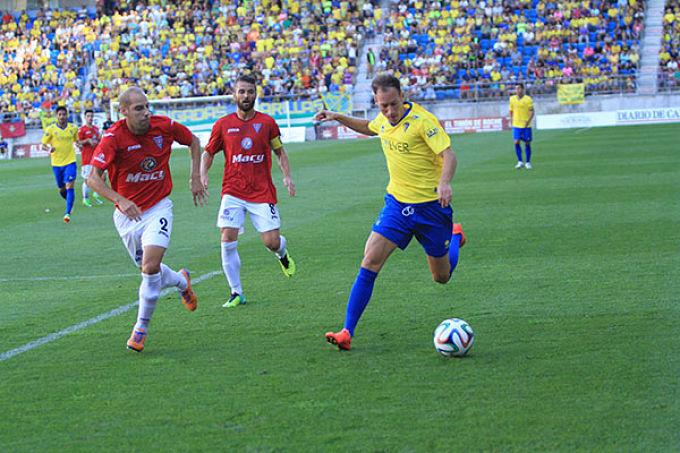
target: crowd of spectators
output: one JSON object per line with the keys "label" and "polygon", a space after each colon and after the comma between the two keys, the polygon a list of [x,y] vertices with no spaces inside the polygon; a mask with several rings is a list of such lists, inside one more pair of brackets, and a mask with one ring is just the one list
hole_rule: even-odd
{"label": "crowd of spectators", "polygon": [[307,96],[328,91],[342,91],[352,88],[357,70],[357,56],[363,37],[377,32],[381,14],[376,0],[311,2],[288,0],[214,3],[208,0],[202,3],[195,2],[150,4],[132,1],[128,6],[100,19],[101,31],[95,50],[97,76],[92,83],[93,100],[104,105],[130,83],[139,84],[154,99],[230,94],[232,81],[238,73],[248,72],[256,76],[260,85],[260,95],[264,98],[280,98],[290,95]]}
{"label": "crowd of spectators", "polygon": [[[644,0],[390,0],[389,11],[382,11],[379,0],[334,0],[312,1],[290,0],[208,0],[196,1],[126,0],[105,3],[102,10],[43,10],[1,15],[0,110],[35,117],[62,104],[77,112],[88,107],[104,111],[125,87],[139,84],[151,99],[159,99],[230,94],[235,75],[246,72],[257,76],[261,98],[274,100],[350,90],[355,85],[359,51],[366,38],[381,34],[384,44],[375,58],[375,71],[395,74],[415,99],[504,97],[514,81],[528,82],[532,94],[553,93],[560,82],[584,82],[590,91],[634,90],[639,58],[639,45],[644,16]],[[680,15],[678,0],[668,0],[664,20],[663,48],[660,57],[662,87],[680,81],[678,48]]]}
{"label": "crowd of spectators", "polygon": [[663,20],[662,45],[659,57],[659,88],[664,89],[675,90],[680,89],[680,0],[666,0],[665,9]]}
{"label": "crowd of spectators", "polygon": [[0,67],[0,112],[16,112],[24,116],[37,117],[40,112],[50,111],[54,105],[69,103],[79,110],[81,106],[81,89],[86,73],[86,67],[91,57],[95,38],[94,13],[89,13],[85,8],[77,11],[42,10],[29,13],[25,11],[15,15],[5,12],[0,19]]}
{"label": "crowd of spectators", "polygon": [[364,38],[382,32],[383,22],[378,0],[338,1],[325,0],[320,2],[287,0],[168,2],[157,0],[124,0],[115,4],[106,1],[104,10],[89,12],[84,9],[80,11],[43,10],[15,15],[5,13],[2,18],[2,74],[0,78],[0,110],[34,114],[50,110],[54,105],[65,105],[76,111],[86,108],[107,111],[110,101],[129,85],[140,85],[151,99],[232,94],[231,83],[238,73],[248,72],[258,78],[260,94],[263,98],[278,99],[291,95],[302,97],[319,93],[351,90],[356,78],[358,52]]}
{"label": "crowd of spectators", "polygon": [[554,0],[546,2],[537,0],[456,0],[452,1],[422,0],[392,1],[385,33],[385,44],[378,60],[382,70],[398,75],[405,86],[411,87],[411,96],[429,99],[440,99],[450,97],[465,99],[481,94],[487,97],[505,96],[508,85],[516,81],[528,82],[533,94],[554,92],[558,83],[565,80],[585,82],[590,91],[634,90],[639,58],[639,45],[644,17],[644,0]]}

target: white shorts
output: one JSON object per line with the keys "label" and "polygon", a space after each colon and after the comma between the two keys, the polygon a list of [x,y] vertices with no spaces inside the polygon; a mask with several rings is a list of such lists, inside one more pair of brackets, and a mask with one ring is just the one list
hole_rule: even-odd
{"label": "white shorts", "polygon": [[120,210],[116,209],[113,216],[114,224],[130,256],[137,266],[141,268],[142,260],[143,248],[147,246],[158,246],[167,249],[168,247],[171,235],[173,222],[173,203],[167,196],[154,206],[141,214],[141,221],[134,221],[127,218]]}
{"label": "white shorts", "polygon": [[250,214],[251,220],[258,232],[262,233],[268,231],[280,229],[280,219],[278,210],[275,204],[248,202],[230,195],[223,195],[217,220],[217,227],[222,228],[238,228],[242,233],[246,212]]}
{"label": "white shorts", "polygon": [[81,168],[81,177],[85,180],[90,176],[92,169],[92,165],[82,165]]}

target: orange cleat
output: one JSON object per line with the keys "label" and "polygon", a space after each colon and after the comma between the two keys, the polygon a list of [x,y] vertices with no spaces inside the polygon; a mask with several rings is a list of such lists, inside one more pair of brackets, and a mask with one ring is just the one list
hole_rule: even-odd
{"label": "orange cleat", "polygon": [[186,269],[182,269],[178,271],[184,275],[187,281],[187,287],[184,291],[177,289],[181,300],[189,311],[194,311],[197,307],[197,298],[191,287],[190,276],[190,272]]}
{"label": "orange cleat", "polygon": [[127,348],[131,349],[137,352],[141,352],[144,348],[144,344],[146,336],[146,330],[134,328],[130,338],[128,339],[127,344]]}
{"label": "orange cleat", "polygon": [[339,332],[335,333],[331,332],[326,333],[325,336],[326,340],[331,344],[338,346],[339,350],[351,350],[351,336],[348,329],[344,329]]}
{"label": "orange cleat", "polygon": [[461,247],[465,244],[466,240],[465,236],[463,232],[461,224],[457,223],[453,224],[452,234],[459,234],[461,235],[461,239],[459,245],[459,247]]}

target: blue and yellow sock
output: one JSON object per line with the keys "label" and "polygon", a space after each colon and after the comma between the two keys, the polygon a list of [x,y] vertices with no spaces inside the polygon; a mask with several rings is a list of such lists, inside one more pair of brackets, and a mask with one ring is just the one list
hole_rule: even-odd
{"label": "blue and yellow sock", "polygon": [[349,298],[348,303],[344,328],[348,329],[352,337],[355,328],[371,297],[375,280],[378,274],[362,267],[359,272],[352,287]]}
{"label": "blue and yellow sock", "polygon": [[70,214],[72,210],[75,198],[75,190],[72,188],[66,190],[66,214]]}
{"label": "blue and yellow sock", "polygon": [[528,143],[525,144],[526,161],[527,163],[530,162],[531,156],[531,145]]}
{"label": "blue and yellow sock", "polygon": [[515,150],[518,161],[521,162],[522,160],[522,156],[521,145],[518,143],[516,143],[515,146]]}

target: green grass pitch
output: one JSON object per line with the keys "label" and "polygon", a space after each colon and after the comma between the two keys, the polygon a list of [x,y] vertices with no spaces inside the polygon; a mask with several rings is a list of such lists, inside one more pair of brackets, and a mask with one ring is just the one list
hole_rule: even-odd
{"label": "green grass pitch", "polygon": [[[377,140],[304,143],[287,146],[298,194],[289,199],[274,164],[284,232],[299,273],[288,281],[250,223],[238,243],[248,304],[231,311],[221,308],[229,290],[221,272],[194,285],[200,307],[190,314],[173,292],[160,298],[142,354],[124,348],[136,316],[136,307],[0,361],[0,451],[334,451],[436,452],[453,451],[676,451],[680,449],[680,150],[679,125],[656,125],[535,132],[533,170],[514,170],[515,157],[509,132],[453,136],[459,164],[453,183],[455,220],[462,224],[467,237],[453,281],[444,286],[432,282],[422,248],[414,241],[405,252],[396,251],[378,277],[372,299],[358,326],[350,353],[341,353],[324,342],[323,333],[342,328],[348,293],[361,261],[365,239],[381,206],[388,173]],[[56,192],[48,160],[0,161],[0,355],[136,301],[139,276],[113,228],[111,203],[89,209],[80,206],[80,177],[76,185],[76,205],[70,225],[62,224],[63,202]],[[178,150],[173,158],[175,218],[172,241],[164,262],[176,269],[187,266],[195,279],[220,270],[219,233],[215,226],[222,160],[218,158],[211,172],[211,198],[207,207],[194,207],[188,190],[188,152]],[[475,345],[464,359],[443,358],[432,348],[433,329],[446,317],[462,317],[476,332]]]}

